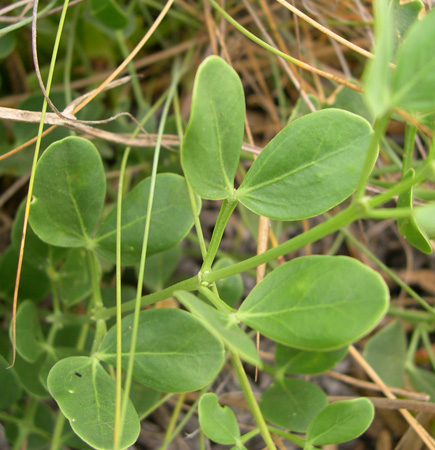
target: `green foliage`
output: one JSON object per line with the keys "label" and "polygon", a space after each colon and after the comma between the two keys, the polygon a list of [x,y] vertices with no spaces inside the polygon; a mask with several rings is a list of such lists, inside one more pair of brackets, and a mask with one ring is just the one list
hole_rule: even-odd
{"label": "green foliage", "polygon": [[[222,367],[224,360],[224,350],[222,344],[211,335],[198,319],[183,311],[176,309],[157,309],[141,312],[139,317],[138,338],[135,356],[135,363],[133,375],[136,380],[152,388],[166,392],[187,392],[197,390],[212,382]],[[116,328],[112,327],[105,337],[96,356],[101,360],[115,365],[116,349]],[[129,315],[122,320],[122,353],[123,367],[127,367],[127,360],[132,332],[133,315]]]}
{"label": "green foliage", "polygon": [[52,245],[64,247],[79,247],[88,245],[90,241],[90,236],[96,224],[103,206],[105,194],[105,181],[103,165],[97,150],[93,144],[83,138],[69,137],[52,144],[46,151],[40,159],[36,168],[34,191],[31,204],[30,223],[34,231],[43,241]]}
{"label": "green foliage", "polygon": [[279,343],[304,350],[320,350],[325,351],[337,349],[353,342],[371,330],[385,314],[388,302],[388,291],[382,279],[377,273],[355,260],[345,257],[334,257],[317,255],[295,259],[277,268],[252,290],[236,314],[239,320]]}
{"label": "green foliage", "polygon": [[211,56],[202,63],[198,70],[194,85],[190,119],[186,131],[181,151],[181,161],[185,175],[195,190],[201,197],[214,200],[227,198],[233,196],[234,178],[238,163],[243,139],[245,109],[243,89],[239,78],[234,70],[220,58]]}
{"label": "green foliage", "polygon": [[[115,403],[115,382],[95,358],[83,357],[72,357],[61,360],[53,367],[48,378],[48,386],[50,393],[57,402],[62,412],[69,421],[72,428],[78,436],[90,445],[100,450],[113,449],[113,434]],[[140,431],[140,425],[134,406],[129,402],[121,438],[122,448],[128,447],[136,441]]]}
{"label": "green foliage", "polygon": [[[354,192],[361,174],[361,168],[365,160],[372,131],[368,123],[360,117],[341,110],[327,109],[303,117],[291,123],[275,136],[263,150],[251,167],[236,194],[241,203],[258,214],[278,220],[295,220],[311,217],[322,213],[343,201]],[[331,131],[340,129],[340,133]]]}

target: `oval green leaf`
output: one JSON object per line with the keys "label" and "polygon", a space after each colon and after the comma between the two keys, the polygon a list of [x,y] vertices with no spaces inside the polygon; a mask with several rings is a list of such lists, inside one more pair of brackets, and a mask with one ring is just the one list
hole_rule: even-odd
{"label": "oval green leaf", "polygon": [[245,104],[242,84],[236,72],[222,59],[216,56],[210,56],[199,66],[194,85],[190,119],[185,134],[181,149],[181,162],[185,174],[195,191],[202,197],[208,199],[223,199],[233,195],[234,185],[234,178],[239,160],[244,130]]}
{"label": "oval green leaf", "polygon": [[4,358],[0,353],[0,409],[3,410],[8,408],[15,403],[21,398],[22,393],[22,389],[18,378],[15,372],[14,368],[6,369],[11,365]]}
{"label": "oval green leaf", "polygon": [[329,351],[307,351],[284,346],[280,344],[276,344],[275,353],[275,363],[278,369],[288,374],[300,374],[313,375],[322,373],[332,368],[342,360],[346,355],[348,351],[347,347],[341,348],[337,350]]}
{"label": "oval green leaf", "polygon": [[368,333],[380,320],[387,311],[389,293],[386,284],[378,273],[352,258],[341,256],[328,256],[315,255],[295,259],[279,267],[265,277],[263,281],[254,288],[239,309],[237,316],[242,322],[259,331],[266,336],[285,345],[306,350],[323,351],[338,349],[347,345]]}
{"label": "oval green leaf", "polygon": [[309,424],[314,417],[328,405],[327,396],[320,387],[310,382],[304,380],[293,378],[287,378],[274,381],[266,390],[263,394],[259,403],[260,407],[265,419],[284,428],[299,432],[305,432]]}
{"label": "oval green leaf", "polygon": [[[243,296],[244,288],[243,280],[240,274],[236,274],[216,282],[216,286],[218,290],[220,298],[221,298],[230,306],[234,308],[238,305]],[[218,270],[222,268],[229,267],[235,262],[228,258],[221,258],[213,265],[212,270]]]}
{"label": "oval green leaf", "polygon": [[101,158],[95,146],[88,140],[77,137],[68,137],[51,145],[44,153],[37,164],[35,176],[34,188],[30,216],[30,223],[34,231],[43,241],[56,246],[65,247],[80,247],[89,243],[91,233],[95,226],[103,206],[106,186],[103,166]]}
{"label": "oval green leaf", "polygon": [[434,50],[435,34],[435,11],[430,11],[423,20],[415,22],[409,29],[405,35],[403,44],[398,52],[396,64],[396,69],[394,72],[392,82],[392,100],[395,106],[407,110],[425,113],[435,112],[435,80],[433,75],[435,70],[435,54]]}
{"label": "oval green leaf", "polygon": [[22,302],[17,312],[16,321],[16,349],[23,359],[34,364],[44,351],[44,339],[38,315],[38,310],[34,302],[27,300]]}
{"label": "oval green leaf", "polygon": [[[224,362],[224,350],[222,344],[208,332],[199,320],[187,312],[175,309],[155,309],[140,312],[138,333],[133,376],[136,380],[154,389],[166,392],[188,392],[197,390],[207,385],[217,376]],[[102,343],[96,357],[110,364],[116,364],[116,326],[109,330]],[[122,350],[123,354],[122,361],[123,369],[127,367],[132,330],[133,315],[129,315],[122,320]]]}
{"label": "oval green leaf", "polygon": [[[147,252],[149,256],[166,250],[177,245],[187,234],[193,225],[193,218],[186,181],[183,177],[170,173],[158,174],[156,180]],[[144,233],[148,199],[151,183],[151,178],[147,178],[141,182],[130,192],[124,198],[122,204],[121,239],[121,265],[131,265],[138,264],[140,260]],[[114,263],[116,262],[116,217],[117,209],[115,205],[102,223],[94,240],[95,249],[100,255]]]}
{"label": "oval green leaf", "polygon": [[435,239],[435,204],[430,204],[420,207],[416,207],[414,210],[414,216],[417,224],[420,229],[431,239]]}
{"label": "oval green leaf", "polygon": [[199,402],[198,410],[199,414],[199,422],[202,430],[206,436],[214,442],[226,445],[232,445],[237,444],[240,437],[240,433],[238,423],[235,415],[231,409],[227,406],[223,407],[219,405],[217,396],[212,393],[207,393],[202,396]]}
{"label": "oval green leaf", "polygon": [[355,400],[340,401],[329,405],[318,414],[310,424],[307,431],[307,443],[314,445],[325,445],[345,442],[356,438],[362,434],[370,425],[374,416],[374,408],[372,403],[368,400],[364,398],[354,399]]}
{"label": "oval green leaf", "polygon": [[387,385],[402,388],[404,383],[406,361],[407,345],[406,335],[402,325],[399,321],[394,321],[382,329],[368,340],[364,349],[364,356],[366,360]]}
{"label": "oval green leaf", "polygon": [[231,351],[238,354],[241,358],[250,363],[261,367],[262,363],[259,357],[254,344],[250,338],[239,327],[234,314],[226,314],[219,311],[200,300],[190,293],[183,291],[177,291],[174,294],[179,301],[193,314],[200,320],[210,333],[223,342],[226,347]]}
{"label": "oval green leaf", "polygon": [[[80,438],[93,447],[99,450],[113,450],[115,414],[115,382],[95,358],[83,357],[71,357],[62,360],[53,366],[48,377],[48,387],[51,394],[58,404],[62,412],[69,421],[73,430]],[[136,412],[130,400],[127,405],[125,421],[122,428],[122,435],[120,441],[120,448],[126,448],[135,443],[140,431],[140,423]]]}
{"label": "oval green leaf", "polygon": [[295,220],[311,217],[322,213],[343,201],[355,191],[367,153],[372,130],[368,122],[363,118],[348,112],[331,108],[307,115],[289,124],[266,146],[251,167],[236,194],[241,203],[256,213],[273,219],[284,220]]}

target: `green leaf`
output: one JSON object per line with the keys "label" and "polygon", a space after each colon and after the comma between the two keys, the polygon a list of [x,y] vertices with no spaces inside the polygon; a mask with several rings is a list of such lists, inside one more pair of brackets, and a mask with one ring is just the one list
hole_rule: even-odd
{"label": "green leaf", "polygon": [[153,409],[154,405],[158,403],[161,393],[162,392],[157,391],[137,382],[133,382],[131,389],[130,397],[139,417],[142,417],[144,413],[148,411]]}
{"label": "green leaf", "polygon": [[60,296],[66,306],[72,306],[82,300],[90,294],[92,290],[92,282],[90,277],[91,271],[85,249],[79,248],[77,249],[71,249],[64,264],[58,272],[56,278]]}
{"label": "green leaf", "polygon": [[[115,382],[95,358],[83,357],[71,357],[59,361],[51,370],[48,379],[49,391],[58,404],[62,412],[69,421],[74,432],[83,440],[93,447],[99,450],[112,450],[115,416]],[[129,400],[127,407],[125,421],[122,428],[121,448],[125,448],[135,443],[140,431],[140,424],[135,409]]]}
{"label": "green leaf", "polygon": [[43,355],[34,363],[30,363],[26,361],[18,354],[17,354],[14,367],[16,374],[17,374],[21,384],[25,389],[28,392],[33,396],[43,398],[49,398],[49,394],[40,380],[40,376],[39,376],[45,361],[45,356]]}
{"label": "green leaf", "polygon": [[275,363],[278,369],[288,374],[302,374],[313,375],[322,373],[332,368],[342,360],[346,355],[349,349],[346,347],[331,351],[309,351],[301,350],[281,345],[282,344],[276,344],[275,353]]}
{"label": "green leaf", "polygon": [[[19,300],[30,299],[37,301],[43,299],[48,293],[50,289],[50,283],[45,271],[33,265],[25,259],[22,266],[20,285],[18,297]],[[0,261],[0,295],[3,295],[7,300],[12,300],[15,284],[18,261],[18,252],[14,247],[10,247],[4,252],[3,257]]]}
{"label": "green leaf", "polygon": [[[190,205],[189,196],[186,182],[183,177],[170,173],[158,174],[156,180],[147,252],[149,256],[169,249],[176,246],[187,234],[191,228],[194,220]],[[121,259],[122,265],[133,265],[139,263],[141,254],[149,192],[152,178],[147,178],[141,182],[130,192],[124,198],[122,204],[121,249]],[[116,263],[116,215],[117,211],[116,204],[102,223],[94,240],[95,249],[102,256],[112,262]]]}
{"label": "green leaf", "polygon": [[321,388],[314,384],[304,380],[293,378],[287,378],[274,381],[266,390],[263,394],[259,403],[264,417],[269,421],[284,428],[299,432],[305,432],[309,424],[314,417],[328,405],[327,396]]}
{"label": "green leaf", "polygon": [[406,3],[401,0],[392,0],[389,6],[392,12],[393,24],[394,28],[394,32],[396,39],[395,46],[397,47],[402,44],[403,39],[405,34],[410,26],[417,20],[420,13],[424,7],[424,5],[421,0],[415,0],[407,1]]}
{"label": "green leaf", "polygon": [[91,12],[94,17],[98,19],[101,23],[110,28],[115,30],[122,29],[126,27],[128,23],[128,16],[122,9],[115,0],[91,0],[90,4],[91,6]]}
{"label": "green leaf", "polygon": [[417,226],[431,239],[435,239],[435,204],[430,204],[420,207],[416,207],[414,210],[414,215],[416,222]]}
{"label": "green leaf", "polygon": [[306,350],[334,350],[345,346],[365,335],[379,322],[387,310],[389,294],[386,284],[378,273],[352,258],[341,256],[328,256],[315,255],[295,259],[279,267],[265,277],[263,281],[254,288],[241,306],[236,315],[244,323],[272,339],[285,345]]}
{"label": "green leaf", "polygon": [[18,308],[16,319],[16,349],[23,359],[31,363],[35,363],[40,356],[44,353],[44,339],[38,316],[38,310],[35,304],[29,300],[25,300]]}
{"label": "green leaf", "polygon": [[34,231],[44,242],[61,247],[78,247],[88,245],[90,238],[89,236],[95,226],[103,206],[105,194],[105,177],[101,158],[96,148],[91,142],[79,137],[68,137],[51,145],[42,156],[37,164],[35,176],[34,193],[31,206],[30,223]]}
{"label": "green leaf", "polygon": [[174,247],[170,249],[147,258],[146,261],[146,268],[144,276],[144,286],[152,292],[158,291],[164,288],[165,284],[174,272],[178,266],[181,254],[181,251],[179,247]]}
{"label": "green leaf", "polygon": [[0,411],[8,408],[17,402],[21,398],[22,394],[22,389],[18,378],[15,372],[14,368],[7,369],[10,365],[4,358],[1,354],[0,357]]}
{"label": "green leaf", "polygon": [[12,53],[16,45],[16,41],[14,32],[9,32],[8,34],[4,35],[1,36],[0,43],[0,61],[3,60]]}
{"label": "green leaf", "polygon": [[[428,254],[432,254],[432,249],[429,240],[423,231],[419,227],[415,218],[411,216],[412,217],[397,219],[397,223],[399,231],[404,238],[413,246],[422,252]],[[409,190],[399,195],[397,203],[397,207],[406,207],[413,208],[413,186]],[[414,169],[410,168],[403,178],[403,180],[414,178],[415,174]]]}
{"label": "green leaf", "polygon": [[423,20],[415,22],[409,29],[404,38],[404,42],[398,52],[396,64],[396,69],[394,72],[392,82],[392,98],[394,106],[411,111],[419,111],[423,113],[428,113],[435,112],[435,81],[433,76],[435,69],[435,53],[433,50],[433,44],[435,41],[435,11],[430,11]]}
{"label": "green leaf", "polygon": [[367,361],[387,385],[397,387],[403,387],[405,371],[407,344],[405,332],[402,325],[399,321],[394,321],[382,329],[368,340],[364,349],[364,356]]}
{"label": "green leaf", "polygon": [[324,212],[343,201],[355,191],[366,156],[372,131],[367,121],[360,117],[348,112],[331,108],[307,115],[291,123],[275,136],[263,150],[251,167],[236,194],[241,203],[258,214],[280,220],[295,220],[311,217]]}
{"label": "green leaf", "polygon": [[341,401],[331,404],[321,411],[313,420],[310,424],[307,431],[307,443],[314,445],[325,445],[339,443],[348,441],[358,437],[368,428],[374,417],[374,408],[372,403],[368,400],[363,398],[353,400]]}
{"label": "green leaf", "polygon": [[391,74],[392,70],[389,65],[392,59],[394,46],[393,25],[392,14],[388,7],[388,0],[375,0],[374,5],[375,31],[375,57],[367,61],[363,76],[364,94],[367,105],[374,118],[379,118],[392,108],[391,93]]}
{"label": "green leaf", "polygon": [[435,375],[433,372],[417,367],[413,365],[407,365],[407,371],[409,374],[411,382],[418,391],[427,393],[430,397],[430,402],[435,402]]}
{"label": "green leaf", "polygon": [[198,299],[191,293],[183,291],[178,291],[173,294],[188,310],[198,318],[211,334],[224,343],[229,350],[238,354],[241,358],[254,365],[262,366],[262,364],[257,352],[254,344],[250,338],[239,328],[234,314],[226,314],[219,311]]}
{"label": "green leaf", "polygon": [[222,59],[216,56],[210,56],[199,66],[194,85],[190,118],[181,148],[181,162],[186,177],[196,192],[202,197],[208,199],[224,199],[233,196],[234,178],[239,160],[244,130],[245,104],[242,84],[236,72]]}
{"label": "green leaf", "polygon": [[[220,298],[222,298],[229,306],[234,307],[239,303],[242,298],[244,290],[243,280],[240,274],[236,274],[221,280],[216,281],[216,286],[218,290]],[[228,258],[221,258],[213,265],[212,270],[218,270],[222,268],[229,267],[235,262]]]}
{"label": "green leaf", "polygon": [[212,393],[208,393],[201,396],[198,408],[199,416],[199,422],[202,430],[206,436],[214,442],[226,445],[230,445],[237,444],[240,437],[240,433],[238,423],[235,415],[231,409],[227,406],[223,407],[219,405],[217,396]]}
{"label": "green leaf", "polygon": [[[142,311],[140,315],[133,376],[136,380],[154,389],[166,392],[187,392],[197,390],[207,385],[217,376],[224,362],[224,350],[222,344],[208,332],[199,320],[187,312],[175,309],[154,309]],[[99,350],[95,356],[104,361],[114,365],[116,361],[116,327],[112,327],[104,338]],[[125,370],[127,366],[132,331],[133,315],[129,315],[122,320],[122,365]]]}
{"label": "green leaf", "polygon": [[350,88],[345,86],[341,86],[337,93],[336,93],[332,107],[345,110],[360,116],[367,120],[368,122],[372,124],[374,120],[372,115],[368,109],[367,105],[365,104],[364,97],[361,93],[354,90]]}

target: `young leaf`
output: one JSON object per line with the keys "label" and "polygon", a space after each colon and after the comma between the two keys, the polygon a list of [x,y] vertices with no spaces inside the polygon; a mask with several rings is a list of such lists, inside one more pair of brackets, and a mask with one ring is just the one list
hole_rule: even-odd
{"label": "young leaf", "polygon": [[[402,218],[397,220],[398,229],[402,236],[413,246],[424,253],[431,254],[432,250],[429,240],[424,232],[419,227],[414,217],[409,217],[407,218]],[[398,196],[397,207],[407,207],[412,208],[413,204],[413,186],[410,189]],[[406,174],[403,179],[415,178],[415,170],[411,168]]]}
{"label": "young leaf", "polygon": [[77,137],[68,137],[51,145],[44,153],[38,162],[35,175],[34,192],[31,206],[30,223],[34,231],[43,241],[55,246],[66,247],[78,247],[88,245],[90,238],[89,236],[95,226],[103,206],[106,188],[104,171],[101,158],[95,146],[88,140]]}
{"label": "young leaf", "polygon": [[35,363],[40,356],[44,351],[43,345],[44,339],[38,316],[38,310],[35,304],[31,300],[27,300],[22,302],[18,310],[16,318],[16,347],[18,352],[22,358],[31,363]]}
{"label": "young leaf", "polygon": [[269,421],[284,428],[299,432],[305,432],[309,424],[314,417],[328,405],[327,396],[321,388],[314,384],[304,380],[293,378],[287,378],[280,380],[275,380],[266,390],[263,394],[259,403],[264,417]]}
{"label": "young leaf", "polygon": [[[83,357],[71,357],[59,361],[51,370],[48,379],[49,391],[58,404],[62,412],[70,422],[72,428],[77,435],[91,446],[99,450],[113,450],[113,442],[115,415],[115,382],[95,358]],[[125,448],[135,443],[140,431],[140,423],[136,411],[129,400],[125,420],[122,429],[121,448]]]}
{"label": "young leaf", "polygon": [[18,378],[15,372],[14,368],[6,369],[11,365],[4,358],[0,353],[0,409],[3,410],[8,408],[17,402],[21,397],[22,393],[22,389]]}
{"label": "young leaf", "polygon": [[321,411],[312,421],[308,427],[307,434],[307,443],[314,445],[323,445],[334,444],[349,441],[361,435],[368,427],[373,420],[374,412],[373,404],[368,400],[363,397],[358,399],[336,402],[331,404]]}
{"label": "young leaf", "polygon": [[194,189],[201,197],[214,200],[227,198],[233,195],[234,183],[234,178],[239,160],[244,130],[245,104],[242,84],[236,72],[222,59],[216,56],[210,56],[199,66],[194,85],[190,118],[181,148],[181,162],[185,174]]}
{"label": "young leaf", "polygon": [[347,347],[327,352],[323,351],[309,351],[301,350],[281,345],[282,344],[276,344],[275,353],[275,363],[278,369],[282,370],[288,374],[302,374],[313,375],[322,373],[332,368],[342,360],[346,355],[348,351]]}
{"label": "young leaf", "polygon": [[409,29],[404,38],[404,42],[398,52],[396,64],[396,69],[394,72],[392,82],[392,99],[394,106],[411,111],[419,111],[423,113],[428,113],[435,112],[435,81],[433,75],[435,68],[435,54],[433,47],[435,40],[435,11],[430,11],[423,20],[415,22]]}
{"label": "young leaf", "polygon": [[364,349],[364,356],[367,361],[387,385],[397,387],[403,387],[405,371],[407,345],[405,332],[402,325],[399,321],[394,321],[373,336],[368,340]]}
{"label": "young leaf", "polygon": [[219,405],[217,396],[212,393],[208,393],[201,396],[198,408],[200,426],[205,435],[214,442],[226,445],[230,445],[237,444],[240,437],[240,433],[238,423],[234,413],[228,406],[222,407]]}
{"label": "young leaf", "polygon": [[[149,256],[166,250],[175,246],[187,235],[193,224],[193,219],[186,182],[183,177],[170,173],[158,174],[156,178],[155,190],[147,252]],[[141,182],[123,198],[122,209],[121,242],[121,259],[122,265],[133,265],[139,263],[141,254],[148,199],[151,182],[151,178],[147,178]],[[114,263],[116,262],[116,217],[117,209],[115,205],[102,223],[94,240],[95,249],[100,255]]]}
{"label": "young leaf", "polygon": [[[138,381],[154,389],[166,392],[187,392],[197,390],[207,385],[217,376],[224,362],[224,350],[222,344],[208,332],[199,320],[187,312],[176,309],[155,309],[142,311],[140,315],[133,377]],[[102,343],[96,357],[110,364],[116,364],[116,326],[109,330]],[[129,315],[122,320],[122,331],[123,335],[122,344],[122,366],[126,369],[132,332],[133,315]]]}
{"label": "young leaf", "polygon": [[372,131],[367,121],[360,117],[348,112],[331,108],[307,115],[291,123],[275,136],[263,150],[251,167],[236,194],[242,204],[258,214],[280,220],[295,220],[311,217],[324,212],[343,201],[355,191],[366,156]]}
{"label": "young leaf", "polygon": [[279,267],[265,277],[263,281],[254,288],[239,309],[236,315],[242,322],[259,331],[266,336],[285,345],[306,350],[323,351],[338,349],[347,345],[369,332],[379,321],[387,311],[389,292],[385,283],[380,275],[355,259],[342,256],[328,256],[315,255],[295,259]]}
{"label": "young leaf", "polygon": [[254,344],[250,338],[240,329],[234,316],[235,315],[225,314],[208,305],[197,298],[191,293],[178,290],[175,294],[176,298],[200,320],[210,333],[223,342],[228,349],[240,355],[241,358],[254,365],[261,366],[262,364],[257,352]]}

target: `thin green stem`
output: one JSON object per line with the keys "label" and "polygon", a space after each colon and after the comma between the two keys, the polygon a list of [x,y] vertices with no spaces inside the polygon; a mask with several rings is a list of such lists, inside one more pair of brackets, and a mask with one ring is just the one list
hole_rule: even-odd
{"label": "thin green stem", "polygon": [[62,439],[61,439],[65,422],[65,417],[61,411],[58,411],[52,438],[51,441],[50,450],[57,450],[61,447],[62,443]]}
{"label": "thin green stem", "polygon": [[435,370],[435,357],[431,342],[429,336],[428,332],[424,329],[421,334],[422,341],[425,349],[428,355],[429,360],[432,366],[432,369]]}
{"label": "thin green stem", "polygon": [[170,393],[162,397],[159,401],[154,404],[147,410],[140,415],[139,420],[140,421],[141,421],[147,417],[150,414],[157,409],[163,404],[171,398],[174,394]]}
{"label": "thin green stem", "polygon": [[412,167],[412,161],[413,151],[416,133],[417,129],[414,125],[406,124],[405,129],[404,151],[403,158],[402,173],[402,177],[404,177],[409,169]]}
{"label": "thin green stem", "polygon": [[306,440],[299,437],[289,433],[285,432],[284,431],[274,427],[270,426],[269,425],[269,430],[273,433],[285,438],[286,439],[290,441],[295,443],[300,446],[304,448]]}
{"label": "thin green stem", "polygon": [[218,310],[225,313],[232,313],[236,312],[236,310],[232,308],[226,303],[217,295],[208,288],[209,287],[200,286],[199,288],[199,292],[205,296],[215,307]]}
{"label": "thin green stem", "polygon": [[64,85],[66,105],[70,105],[72,99],[71,76],[74,46],[76,34],[76,27],[81,9],[81,5],[78,5],[73,11],[72,18],[70,24],[70,29],[69,38],[67,44],[65,59],[64,76]]}
{"label": "thin green stem", "polygon": [[164,106],[159,126],[157,139],[154,153],[148,202],[146,216],[145,228],[144,232],[137,288],[137,294],[135,304],[134,314],[131,337],[129,356],[126,373],[121,413],[121,425],[125,420],[131,387],[135,355],[139,324],[139,316],[141,305],[141,295],[143,284],[150,226],[155,186],[156,180],[158,163],[165,123],[180,74],[180,68],[178,63],[174,71],[167,99]]}
{"label": "thin green stem", "polygon": [[177,421],[179,415],[184,402],[185,397],[185,393],[179,395],[176,405],[174,409],[169,423],[166,431],[163,443],[161,447],[162,450],[166,450],[172,433],[176,425]]}
{"label": "thin green stem", "polygon": [[412,367],[414,364],[415,354],[417,350],[420,339],[421,334],[421,330],[419,326],[417,326],[412,333],[407,352],[405,365],[408,367]]}
{"label": "thin green stem", "polygon": [[228,267],[223,268],[203,275],[201,280],[211,283],[238,273],[244,272],[248,270],[256,267],[261,264],[266,263],[272,260],[303,247],[310,243],[314,242],[346,226],[364,215],[356,205],[352,205],[332,218],[312,228],[308,231],[293,238],[288,241],[251,258]]}
{"label": "thin green stem", "polygon": [[123,188],[125,171],[131,147],[127,147],[124,153],[121,164],[118,184],[117,205],[116,230],[116,367],[115,390],[115,412],[114,435],[114,450],[118,450],[120,439],[122,395],[122,329],[121,325],[122,317],[122,313],[121,309],[122,303],[122,298],[121,291],[122,287],[121,280],[121,244],[122,206]]}
{"label": "thin green stem", "polygon": [[396,208],[392,208],[378,209],[370,210],[365,217],[369,219],[384,220],[390,219],[407,218],[412,217],[413,213],[412,208],[404,207],[398,207]]}
{"label": "thin green stem", "polygon": [[267,446],[268,450],[276,450],[276,448],[269,431],[258,404],[253,393],[241,361],[239,357],[236,353],[232,353],[232,358],[233,366],[235,371],[241,387],[245,398],[256,422],[259,427],[262,436]]}
{"label": "thin green stem", "polygon": [[213,233],[208,250],[201,269],[201,273],[209,272],[210,270],[219,247],[226,225],[229,219],[237,204],[237,200],[231,199],[225,199],[222,203],[219,215],[217,219]]}
{"label": "thin green stem", "polygon": [[433,324],[434,321],[433,314],[421,311],[415,310],[409,310],[392,306],[390,306],[388,313],[390,315],[401,318],[413,324],[417,324],[423,322]]}
{"label": "thin green stem", "polygon": [[379,144],[383,136],[384,136],[385,130],[389,120],[389,115],[388,113],[376,122],[373,135],[372,135],[366,157],[358,184],[358,186],[354,196],[354,201],[362,198],[365,192],[366,186],[370,175],[373,169],[373,166],[376,161],[378,153]]}

